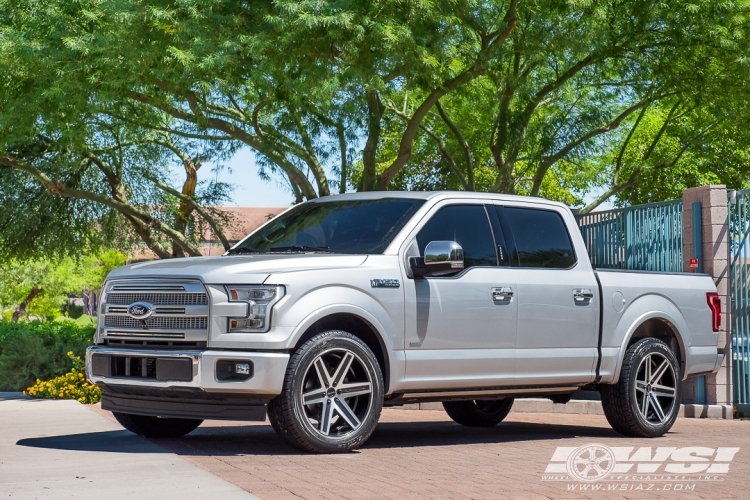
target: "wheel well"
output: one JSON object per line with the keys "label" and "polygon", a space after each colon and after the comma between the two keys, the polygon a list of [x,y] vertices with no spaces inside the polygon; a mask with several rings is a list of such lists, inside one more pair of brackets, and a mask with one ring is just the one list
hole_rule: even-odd
{"label": "wheel well", "polygon": [[679,340],[676,328],[668,321],[658,318],[651,318],[639,325],[630,339],[627,348],[644,338],[656,338],[661,340],[669,346],[675,355],[683,373],[685,360]]}
{"label": "wheel well", "polygon": [[390,369],[385,347],[381,338],[374,327],[370,323],[358,316],[347,313],[340,313],[327,316],[318,320],[307,329],[300,338],[295,346],[295,350],[317,334],[325,331],[334,330],[340,330],[348,332],[362,340],[373,352],[378,362],[383,376],[386,394],[388,393],[389,383],[389,375]]}

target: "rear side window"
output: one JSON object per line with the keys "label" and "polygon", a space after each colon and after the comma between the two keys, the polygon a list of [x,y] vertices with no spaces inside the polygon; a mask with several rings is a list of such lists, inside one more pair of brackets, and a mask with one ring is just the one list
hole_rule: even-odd
{"label": "rear side window", "polygon": [[574,265],[576,260],[571,241],[563,220],[557,212],[533,209],[505,207],[504,211],[515,239],[517,255],[520,267],[548,268],[565,269]]}
{"label": "rear side window", "polygon": [[487,215],[483,206],[479,205],[452,205],[441,208],[434,214],[417,235],[417,239],[420,255],[424,255],[425,246],[432,241],[455,241],[464,249],[464,269],[477,266],[497,266],[497,259],[494,242]]}

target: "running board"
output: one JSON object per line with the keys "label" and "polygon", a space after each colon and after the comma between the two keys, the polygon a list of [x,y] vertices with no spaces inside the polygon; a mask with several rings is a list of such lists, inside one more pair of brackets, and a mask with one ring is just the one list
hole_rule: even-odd
{"label": "running board", "polygon": [[533,387],[519,387],[499,387],[476,389],[427,390],[399,393],[395,393],[384,401],[384,406],[394,406],[411,403],[426,402],[436,402],[454,400],[484,400],[501,399],[506,396],[521,397],[530,397],[545,394],[572,393],[578,390],[579,386]]}

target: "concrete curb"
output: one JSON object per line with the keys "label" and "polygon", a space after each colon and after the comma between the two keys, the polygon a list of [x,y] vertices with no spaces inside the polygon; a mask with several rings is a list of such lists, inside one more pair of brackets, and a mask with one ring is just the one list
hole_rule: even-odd
{"label": "concrete curb", "polygon": [[[555,404],[547,399],[535,398],[516,399],[513,406],[512,412],[519,413],[542,413],[577,414],[604,415],[600,401],[582,400],[572,400],[566,404]],[[733,419],[733,405],[716,405],[682,404],[678,416],[688,418]],[[443,410],[442,403],[428,403],[408,404],[397,408],[411,410]]]}

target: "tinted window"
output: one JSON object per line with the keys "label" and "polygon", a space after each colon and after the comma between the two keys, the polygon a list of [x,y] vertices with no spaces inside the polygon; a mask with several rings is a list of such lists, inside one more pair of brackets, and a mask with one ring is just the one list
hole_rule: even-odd
{"label": "tinted window", "polygon": [[355,200],[314,202],[304,203],[272,220],[269,224],[254,233],[229,253],[304,251],[316,250],[348,254],[375,254],[382,253],[398,232],[424,202],[420,200],[400,198],[386,198],[374,200]]}
{"label": "tinted window", "polygon": [[435,214],[431,218],[420,231],[417,237],[420,255],[424,255],[424,251],[427,244],[432,241],[455,241],[463,248],[465,269],[476,266],[493,266],[497,264],[493,238],[486,213],[484,207],[479,205],[456,205],[442,208]]}
{"label": "tinted window", "polygon": [[553,268],[569,268],[575,264],[575,256],[570,239],[563,220],[558,213],[551,211],[506,207],[504,211],[506,215],[515,239],[518,258],[520,267]]}

